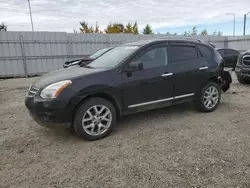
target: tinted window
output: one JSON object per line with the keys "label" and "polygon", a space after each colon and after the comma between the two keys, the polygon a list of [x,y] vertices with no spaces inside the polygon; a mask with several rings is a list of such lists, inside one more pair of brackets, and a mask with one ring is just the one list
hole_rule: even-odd
{"label": "tinted window", "polygon": [[175,45],[171,47],[171,55],[173,63],[176,63],[184,61],[193,59],[198,58],[198,53],[195,47],[189,46]]}
{"label": "tinted window", "polygon": [[141,61],[143,64],[143,68],[146,69],[156,67],[163,66],[167,64],[167,52],[166,47],[158,47],[160,48],[155,48],[148,51],[142,55],[137,58],[136,57],[136,61]]}
{"label": "tinted window", "polygon": [[119,46],[121,47],[117,47],[107,52],[89,64],[88,65],[89,67],[96,68],[102,68],[107,69],[105,68],[110,68],[114,67],[120,63],[127,57],[130,55],[140,47],[136,46]]}
{"label": "tinted window", "polygon": [[225,50],[225,55],[230,56],[231,55],[232,56],[237,55],[240,53],[234,50],[228,49]]}
{"label": "tinted window", "polygon": [[223,59],[219,52],[215,50],[214,53],[214,58],[217,63],[221,63],[219,62],[223,61]]}
{"label": "tinted window", "polygon": [[203,45],[197,45],[197,46],[199,49],[202,55],[209,64],[212,64],[214,62],[213,59],[213,50],[208,47],[207,47]]}
{"label": "tinted window", "polygon": [[218,50],[219,54],[223,57],[225,56],[225,50]]}

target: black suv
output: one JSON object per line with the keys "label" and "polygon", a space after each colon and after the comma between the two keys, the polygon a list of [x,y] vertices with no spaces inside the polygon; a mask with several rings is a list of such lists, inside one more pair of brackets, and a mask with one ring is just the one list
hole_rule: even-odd
{"label": "black suv", "polygon": [[[221,87],[225,91],[229,88],[230,76],[227,72],[223,71],[223,59],[215,49],[210,45],[202,41],[179,38],[161,39],[135,42],[116,47],[106,53],[86,66],[76,66],[70,69],[65,69],[54,71],[43,76],[33,83],[28,90],[25,102],[26,106],[34,120],[40,124],[49,127],[57,125],[72,126],[77,134],[88,140],[94,140],[99,139],[107,135],[115,127],[117,119],[124,115],[132,113],[171,105],[188,101],[194,101],[197,108],[202,111],[206,112],[210,112],[216,109],[220,102],[221,92]],[[227,78],[229,77],[228,81],[222,80],[223,76]]]}
{"label": "black suv", "polygon": [[245,51],[247,52],[243,52],[239,54],[238,59],[235,70],[237,77],[238,81],[242,84],[250,84],[250,51]]}
{"label": "black suv", "polygon": [[217,50],[220,54],[224,60],[225,61],[224,66],[227,67],[233,68],[234,71],[235,69],[238,58],[238,56],[240,52],[233,49],[217,49]]}

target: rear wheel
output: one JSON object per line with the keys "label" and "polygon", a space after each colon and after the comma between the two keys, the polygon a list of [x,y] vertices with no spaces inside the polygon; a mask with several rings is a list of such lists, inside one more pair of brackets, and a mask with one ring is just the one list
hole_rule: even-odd
{"label": "rear wheel", "polygon": [[116,123],[116,112],[114,107],[112,103],[108,101],[101,98],[92,98],[83,103],[83,105],[79,107],[76,113],[74,121],[74,129],[77,134],[87,140],[97,140],[102,138],[108,135],[112,130]]}
{"label": "rear wheel", "polygon": [[219,84],[213,83],[215,82],[210,82],[202,89],[200,93],[198,93],[195,103],[198,110],[200,111],[207,112],[211,112],[215,110],[219,104],[220,103],[221,93],[220,89],[218,85]]}

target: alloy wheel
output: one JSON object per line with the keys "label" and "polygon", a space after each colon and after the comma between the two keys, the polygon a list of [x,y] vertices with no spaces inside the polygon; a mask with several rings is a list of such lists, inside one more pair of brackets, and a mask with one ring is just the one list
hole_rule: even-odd
{"label": "alloy wheel", "polygon": [[204,104],[208,109],[212,109],[213,108],[217,105],[219,98],[219,92],[217,88],[213,86],[209,86],[211,87],[208,87],[205,91],[203,99]]}
{"label": "alloy wheel", "polygon": [[85,112],[85,113],[82,119],[82,126],[85,132],[90,135],[93,136],[97,136],[101,135],[107,131],[111,124],[112,120],[112,116],[111,112],[106,106],[102,105],[95,105],[91,107]]}

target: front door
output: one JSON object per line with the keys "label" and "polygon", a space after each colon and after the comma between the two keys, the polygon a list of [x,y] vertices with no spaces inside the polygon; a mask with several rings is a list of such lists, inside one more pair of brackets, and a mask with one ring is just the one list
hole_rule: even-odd
{"label": "front door", "polygon": [[134,108],[148,106],[154,104],[161,103],[173,99],[173,80],[172,73],[168,71],[168,62],[167,49],[168,49],[166,44],[161,44],[148,47],[142,51],[127,64],[128,67],[131,62],[142,62],[143,67],[139,70],[131,71],[122,73],[122,82],[123,102],[124,108]]}

